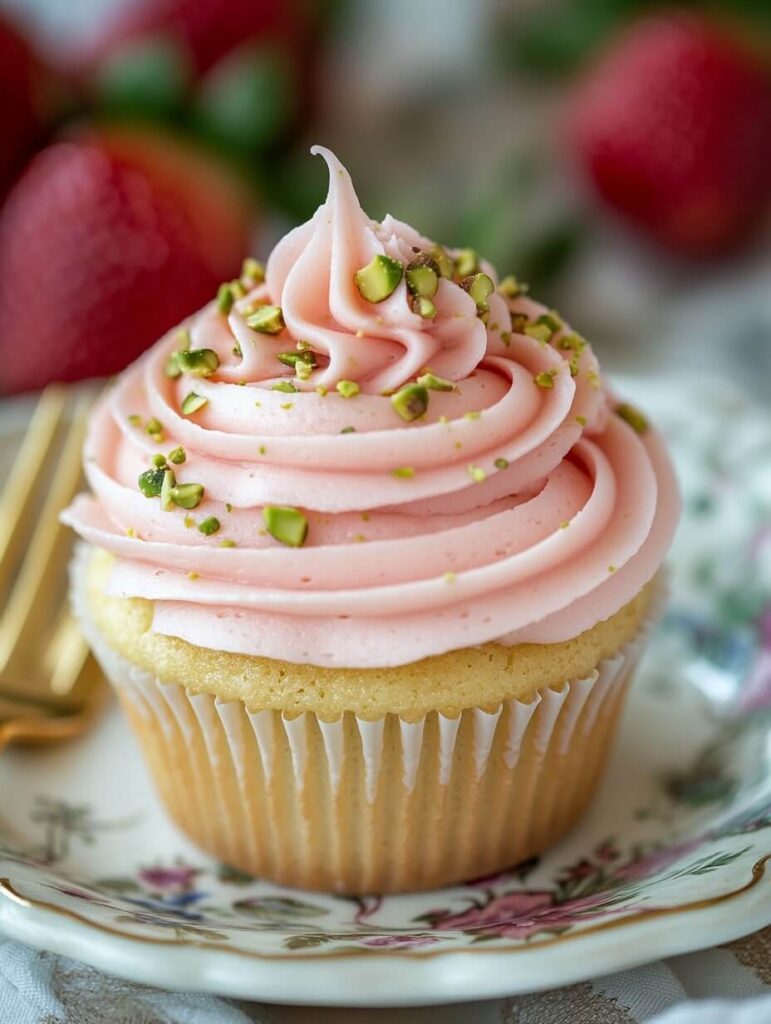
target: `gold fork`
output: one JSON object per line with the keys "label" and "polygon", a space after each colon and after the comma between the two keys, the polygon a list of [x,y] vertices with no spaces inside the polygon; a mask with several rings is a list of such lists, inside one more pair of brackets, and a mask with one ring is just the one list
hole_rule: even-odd
{"label": "gold fork", "polygon": [[81,482],[81,452],[90,397],[82,391],[76,393],[55,385],[43,392],[0,496],[0,749],[11,741],[44,742],[72,737],[84,731],[93,720],[106,687],[69,608],[67,598],[67,569],[73,546],[72,532],[58,522],[59,513],[74,495]]}

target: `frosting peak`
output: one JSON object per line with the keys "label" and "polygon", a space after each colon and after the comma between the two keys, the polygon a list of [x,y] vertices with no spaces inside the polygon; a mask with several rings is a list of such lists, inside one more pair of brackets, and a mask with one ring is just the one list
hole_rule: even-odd
{"label": "frosting peak", "polygon": [[[81,496],[64,516],[83,536],[117,555],[110,592],[155,601],[154,629],[208,647],[314,664],[369,667],[400,664],[452,649],[487,642],[552,642],[568,638],[616,612],[655,573],[668,546],[678,514],[677,490],[659,438],[638,419],[616,415],[590,346],[556,315],[498,280],[492,267],[465,253],[447,252],[391,216],[376,224],[362,212],[347,172],[328,150],[315,146],[330,170],[329,194],[312,219],[283,238],[268,259],[263,282],[254,272],[225,288],[224,299],[204,308],[127,370],[97,406],[86,447],[86,470],[94,496]],[[386,270],[387,285],[370,302],[360,274],[373,263]],[[276,506],[292,509],[293,541],[275,531]],[[183,448],[183,462],[164,463],[161,451]],[[196,508],[175,506],[175,495],[197,495]]]}

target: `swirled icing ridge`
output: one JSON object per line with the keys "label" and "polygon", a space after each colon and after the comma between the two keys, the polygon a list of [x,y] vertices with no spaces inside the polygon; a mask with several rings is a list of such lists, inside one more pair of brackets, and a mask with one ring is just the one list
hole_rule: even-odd
{"label": "swirled icing ridge", "polygon": [[[456,280],[439,279],[432,319],[415,314],[404,278],[384,302],[368,302],[358,291],[353,275],[378,255],[407,263],[434,243],[389,216],[377,225],[359,207],[349,176],[332,154],[317,147],[330,169],[330,193],[313,218],[281,239],[268,260],[265,279],[224,313],[212,302],[188,321],[192,349],[214,350],[220,363],[209,378],[168,377],[164,368],[179,342],[175,332],[162,339],[105,393],[93,416],[86,445],[86,470],[92,494],[79,497],[64,517],[84,538],[116,555],[110,593],[154,600],[154,629],[204,647],[326,666],[367,667],[399,665],[442,652],[492,641],[550,643],[570,638],[616,612],[656,573],[670,542],[680,508],[672,469],[656,431],[637,432],[614,412],[590,345],[561,345],[571,329],[561,324],[548,339],[526,329],[548,311],[530,299],[493,292],[486,317]],[[205,498],[192,514],[144,496],[136,484],[154,454],[180,445],[186,453],[176,477],[202,484]],[[389,394],[428,369],[456,387],[432,392],[425,415],[407,423],[395,412]],[[309,525],[303,547],[283,546],[263,528],[262,509],[272,505],[300,508]],[[250,310],[265,302],[280,307],[285,326],[277,336],[257,333],[246,323]],[[316,366],[301,379],[277,357],[299,343],[314,354]],[[191,389],[207,403],[191,416],[180,410]],[[340,380],[356,383],[359,393],[348,399],[334,390]],[[214,515],[221,528],[208,536],[195,527]],[[146,431],[151,418],[161,424],[163,439]]]}

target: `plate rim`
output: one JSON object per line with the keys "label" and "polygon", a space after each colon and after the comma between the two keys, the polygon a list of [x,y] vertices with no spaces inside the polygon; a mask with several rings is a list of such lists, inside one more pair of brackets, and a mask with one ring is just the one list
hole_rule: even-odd
{"label": "plate rim", "polygon": [[[47,951],[75,958],[91,967],[136,983],[289,1005],[357,1007],[406,1007],[500,998],[560,987],[660,959],[712,947],[743,937],[771,924],[771,851],[759,857],[756,850],[750,879],[737,889],[688,904],[651,911],[595,926],[552,944],[544,957],[545,942],[500,950],[467,947],[424,953],[384,949],[279,955],[230,949],[214,942],[186,940],[163,941],[142,936],[120,935],[72,910],[24,895],[10,878],[0,877],[0,931],[7,937]],[[350,987],[342,990],[329,962],[346,961]],[[617,932],[625,923],[634,942],[619,942]]]}

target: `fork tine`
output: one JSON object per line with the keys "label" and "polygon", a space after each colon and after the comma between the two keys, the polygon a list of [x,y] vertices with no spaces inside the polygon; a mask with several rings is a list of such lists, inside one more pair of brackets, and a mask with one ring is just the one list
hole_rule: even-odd
{"label": "fork tine", "polygon": [[[59,513],[72,497],[79,484],[81,473],[81,455],[86,419],[85,412],[91,402],[81,395],[77,403],[40,516],[28,545],[27,552],[0,624],[0,671],[8,667],[12,659],[25,649],[39,653],[41,619],[50,611],[51,599],[46,600],[44,595],[51,590],[45,587],[46,580],[59,576],[71,549],[70,537],[58,521]],[[35,451],[38,470],[45,460]]]}
{"label": "fork tine", "polygon": [[41,469],[47,458],[62,421],[66,406],[66,391],[60,387],[52,386],[45,390],[38,402],[27,432],[8,476],[0,498],[0,593],[6,592],[24,534],[25,519],[32,506]]}

